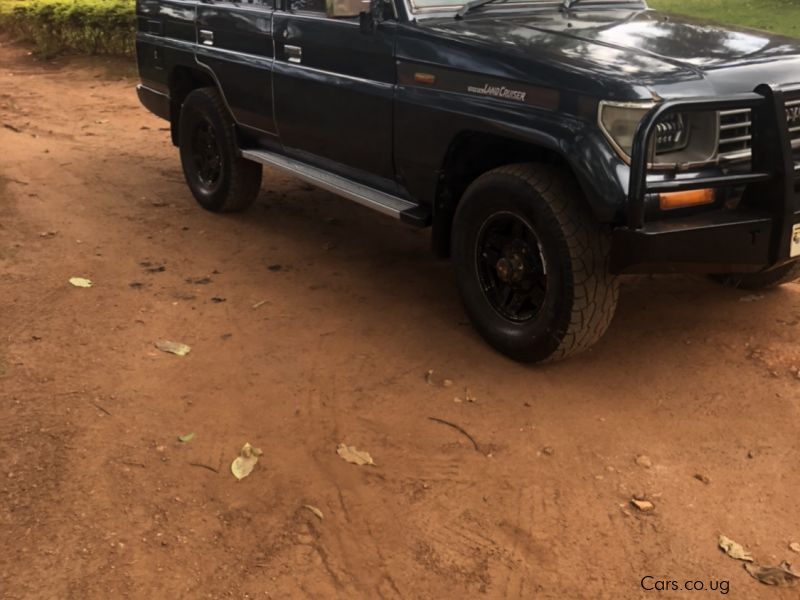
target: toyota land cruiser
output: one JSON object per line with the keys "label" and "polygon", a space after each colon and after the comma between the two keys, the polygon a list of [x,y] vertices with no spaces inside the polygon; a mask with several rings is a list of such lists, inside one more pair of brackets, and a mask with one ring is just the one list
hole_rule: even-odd
{"label": "toyota land cruiser", "polygon": [[137,54],[141,81],[137,93],[147,109],[169,121],[189,188],[201,206],[213,212],[245,209],[260,191],[263,164],[287,171],[306,181],[415,226],[430,227],[434,251],[451,257],[464,307],[479,333],[496,349],[520,361],[558,359],[592,346],[609,327],[617,302],[619,273],[705,272],[724,283],[752,290],[774,286],[800,276],[800,44],[787,38],[658,13],[636,0],[137,0]]}

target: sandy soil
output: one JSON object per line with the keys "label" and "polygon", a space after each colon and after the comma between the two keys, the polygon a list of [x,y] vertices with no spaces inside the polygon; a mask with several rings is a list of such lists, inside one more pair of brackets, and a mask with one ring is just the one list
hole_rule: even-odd
{"label": "sandy soil", "polygon": [[[0,591],[1,598],[584,598],[599,599],[712,597],[790,599],[799,591],[762,586],[716,547],[719,533],[742,543],[763,563],[800,562],[787,544],[800,541],[800,379],[792,372],[800,363],[800,286],[790,286],[756,299],[696,277],[626,279],[617,316],[605,340],[585,356],[547,367],[522,367],[494,353],[474,333],[461,310],[448,264],[429,255],[428,235],[280,175],[268,172],[258,204],[243,215],[215,216],[197,208],[183,182],[178,157],[163,123],[138,106],[129,65],[121,76],[121,63],[77,61],[38,64],[23,49],[6,44],[0,47]],[[265,452],[251,476],[237,483],[228,467],[245,441]],[[729,591],[643,591],[657,580],[729,582]],[[377,466],[349,465],[335,453],[340,441],[371,452]],[[159,352],[153,343],[161,338],[182,342],[193,348],[185,358]],[[629,504],[634,495],[647,498],[656,508],[644,514]],[[71,287],[72,276],[91,278],[92,289]],[[430,417],[457,424],[475,439],[477,448],[460,432]],[[176,436],[191,432],[197,437],[183,445]],[[322,521],[303,505],[318,507]]]}

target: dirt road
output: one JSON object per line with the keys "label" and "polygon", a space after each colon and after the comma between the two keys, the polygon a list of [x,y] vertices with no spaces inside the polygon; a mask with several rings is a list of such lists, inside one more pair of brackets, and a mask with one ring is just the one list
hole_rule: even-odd
{"label": "dirt road", "polygon": [[[113,62],[36,63],[21,47],[0,48],[0,598],[26,598],[533,598],[598,599],[716,597],[726,581],[731,599],[797,599],[797,590],[762,586],[716,547],[721,533],[745,545],[761,563],[800,562],[787,544],[800,541],[800,380],[791,370],[800,365],[800,285],[753,299],[695,277],[627,279],[622,290],[620,309],[607,338],[586,356],[547,367],[523,367],[495,354],[474,333],[461,310],[448,265],[428,254],[428,235],[275,173],[267,173],[259,202],[247,214],[217,217],[194,206],[164,125],[137,104],[132,80]],[[237,483],[228,467],[245,441],[265,452],[251,476]],[[717,591],[645,592],[641,581],[649,588],[658,580],[699,580]],[[377,466],[349,465],[335,453],[340,441],[371,452]],[[192,351],[183,358],[155,350],[159,338],[187,343]],[[644,514],[629,504],[634,495],[647,498],[656,508]],[[95,286],[82,290],[67,283],[74,276],[90,278]],[[459,431],[430,417],[456,424],[475,439],[477,448]],[[192,432],[196,439],[182,444],[176,436]],[[321,520],[303,505],[318,507]]]}

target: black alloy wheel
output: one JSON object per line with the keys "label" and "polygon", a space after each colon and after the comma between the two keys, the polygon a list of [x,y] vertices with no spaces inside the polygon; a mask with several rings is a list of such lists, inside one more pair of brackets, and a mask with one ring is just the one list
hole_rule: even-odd
{"label": "black alloy wheel", "polygon": [[221,148],[214,132],[213,126],[208,119],[199,121],[193,133],[192,149],[193,153],[192,157],[200,184],[212,192],[219,183],[221,178],[223,165]]}
{"label": "black alloy wheel", "polygon": [[539,240],[530,225],[518,215],[506,211],[492,216],[483,225],[478,237],[476,261],[479,279],[486,298],[497,313],[511,321],[522,323],[535,318],[544,306],[547,289],[547,274],[546,263]]}
{"label": "black alloy wheel", "polygon": [[559,166],[525,163],[500,167],[483,174],[470,184],[456,208],[451,234],[451,255],[459,291],[467,313],[478,332],[496,349],[515,360],[533,362],[560,359],[591,347],[604,334],[612,319],[618,298],[618,282],[608,269],[611,229],[595,220],[575,180],[568,171]]}

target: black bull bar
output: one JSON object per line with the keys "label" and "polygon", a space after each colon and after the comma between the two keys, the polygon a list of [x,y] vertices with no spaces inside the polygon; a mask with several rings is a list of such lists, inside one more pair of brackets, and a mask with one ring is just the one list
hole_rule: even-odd
{"label": "black bull bar", "polygon": [[[787,96],[797,99],[800,87],[784,88],[763,83],[752,92],[722,98],[703,98],[687,100],[668,100],[661,103],[641,121],[634,136],[627,204],[626,225],[613,230],[610,267],[613,272],[755,272],[783,264],[791,259],[790,250],[794,225],[800,221],[799,165],[795,163],[785,104]],[[752,155],[750,172],[648,182],[648,149],[658,121],[670,112],[716,110],[751,108]],[[709,188],[743,188],[749,200],[734,209],[717,208],[687,217],[647,221],[645,217],[646,195]]]}

